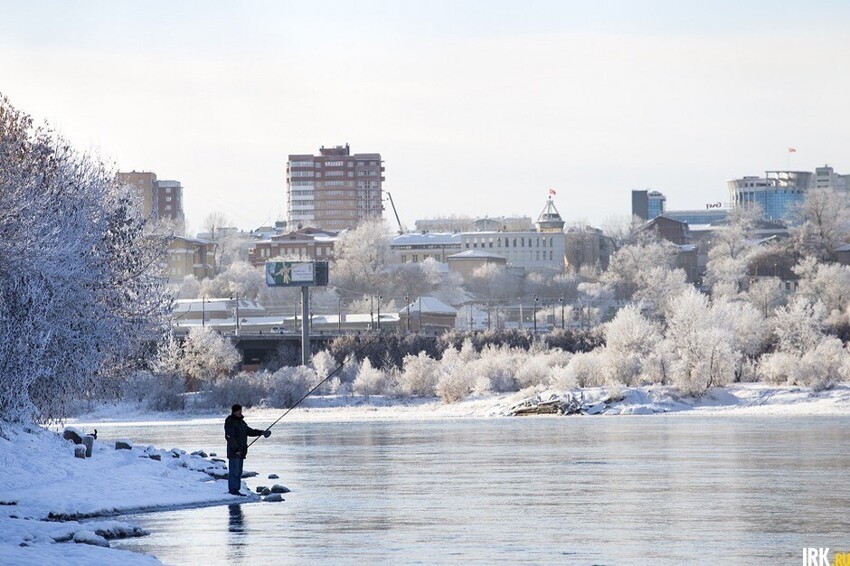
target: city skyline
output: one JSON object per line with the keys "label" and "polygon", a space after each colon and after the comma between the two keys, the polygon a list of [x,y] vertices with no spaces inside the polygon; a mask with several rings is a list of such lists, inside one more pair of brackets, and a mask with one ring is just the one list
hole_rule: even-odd
{"label": "city skyline", "polygon": [[[151,3],[143,7],[96,2],[76,7],[57,2],[7,6],[0,28],[0,72],[4,78],[3,94],[39,121],[46,119],[77,148],[94,150],[119,170],[155,171],[164,178],[180,179],[184,189],[184,208],[191,232],[200,231],[206,214],[223,211],[242,230],[286,218],[286,156],[344,143],[382,153],[387,183],[403,223],[410,229],[416,219],[447,215],[491,216],[535,214],[550,187],[558,189],[557,202],[567,224],[581,219],[597,226],[610,216],[629,214],[631,190],[649,188],[664,192],[671,207],[690,209],[728,198],[727,180],[789,167],[787,147],[794,147],[790,169],[811,171],[827,162],[841,172],[849,171],[850,140],[841,134],[850,114],[842,95],[850,85],[849,63],[841,57],[850,45],[844,32],[850,8],[840,3],[753,2],[743,7],[727,1],[709,7],[658,2],[610,2],[605,7],[545,1],[523,9],[506,3],[325,3],[316,7],[255,3],[248,10],[235,4]],[[391,210],[384,217],[392,227]]]}

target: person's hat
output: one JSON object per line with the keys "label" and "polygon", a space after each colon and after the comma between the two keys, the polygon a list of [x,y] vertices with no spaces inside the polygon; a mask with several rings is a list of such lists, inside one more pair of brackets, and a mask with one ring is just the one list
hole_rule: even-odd
{"label": "person's hat", "polygon": [[234,413],[242,410],[242,406],[239,404],[233,404],[231,408],[231,412]]}

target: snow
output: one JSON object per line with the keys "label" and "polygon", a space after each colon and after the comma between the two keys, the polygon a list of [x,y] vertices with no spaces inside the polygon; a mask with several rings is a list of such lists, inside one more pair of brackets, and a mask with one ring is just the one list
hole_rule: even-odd
{"label": "snow", "polygon": [[[222,477],[226,472],[223,465],[177,449],[165,450],[149,446],[135,446],[130,450],[115,450],[114,443],[94,442],[93,457],[86,459],[74,458],[73,442],[62,440],[59,434],[34,427],[0,423],[0,555],[5,563],[40,564],[58,563],[83,564],[147,564],[157,562],[149,557],[107,548],[109,539],[147,534],[139,528],[121,521],[102,517],[146,510],[159,510],[233,503],[233,497],[228,494],[226,480],[213,480],[211,473]],[[258,495],[251,494],[240,501],[258,501]],[[158,455],[161,461],[153,460],[150,455]]]}
{"label": "snow", "polygon": [[[566,394],[582,397],[588,409],[598,405],[594,410],[601,417],[638,414],[749,415],[805,416],[810,415],[850,415],[850,385],[842,385],[819,393],[805,387],[768,385],[759,383],[745,383],[711,389],[700,397],[685,396],[670,386],[648,386],[624,388],[615,391],[604,387],[591,387],[568,391],[542,391],[540,397]],[[306,422],[335,422],[375,420],[418,420],[501,417],[507,415],[510,407],[534,394],[526,392],[485,395],[472,395],[459,402],[447,404],[435,397],[401,398],[379,395],[312,395],[287,415],[287,420]],[[74,422],[77,427],[105,425],[112,423],[144,423],[148,426],[169,426],[179,423],[211,423],[220,421],[220,414],[207,410],[193,409],[177,412],[153,413],[135,404],[118,403],[98,407],[88,414],[79,416]],[[244,411],[252,422],[271,422],[281,415],[282,408],[255,408]],[[616,401],[604,403],[614,396]]]}

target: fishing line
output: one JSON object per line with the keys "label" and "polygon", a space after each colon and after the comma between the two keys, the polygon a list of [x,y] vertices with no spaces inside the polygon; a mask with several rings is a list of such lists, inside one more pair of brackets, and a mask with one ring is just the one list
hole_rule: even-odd
{"label": "fishing line", "polygon": [[[349,360],[355,357],[369,346],[381,335],[377,334],[363,343],[360,347],[351,353],[331,372],[315,386],[311,389],[289,408],[276,420],[263,431],[264,433],[270,430],[274,426],[292,410],[318,389],[326,382],[344,367]],[[248,445],[248,447],[264,436],[261,435],[253,439]]]}

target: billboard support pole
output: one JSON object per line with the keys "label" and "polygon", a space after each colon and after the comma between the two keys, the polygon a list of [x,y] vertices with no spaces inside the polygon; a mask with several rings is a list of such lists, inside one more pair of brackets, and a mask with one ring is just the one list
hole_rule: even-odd
{"label": "billboard support pole", "polygon": [[301,327],[302,343],[302,365],[307,366],[309,365],[310,357],[310,346],[309,323],[308,323],[310,315],[309,310],[309,286],[301,286],[302,323]]}

